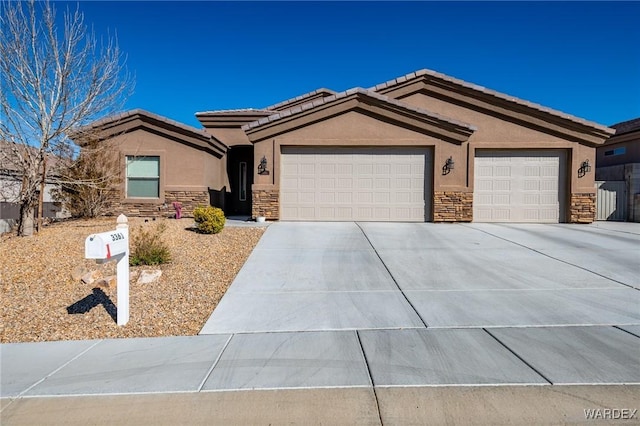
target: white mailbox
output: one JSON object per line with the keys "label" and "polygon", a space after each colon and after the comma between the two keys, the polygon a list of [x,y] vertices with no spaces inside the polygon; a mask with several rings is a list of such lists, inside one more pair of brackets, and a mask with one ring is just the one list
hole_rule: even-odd
{"label": "white mailbox", "polygon": [[128,220],[126,216],[120,215],[117,220],[118,225],[115,230],[91,235],[85,239],[85,258],[90,259],[95,259],[100,263],[112,260],[117,260],[117,322],[118,326],[125,325],[129,319],[129,239]]}
{"label": "white mailbox", "polygon": [[128,251],[128,246],[129,244],[127,236],[121,230],[115,229],[117,230],[91,235],[85,239],[85,258],[89,259],[110,260],[112,257],[124,254]]}

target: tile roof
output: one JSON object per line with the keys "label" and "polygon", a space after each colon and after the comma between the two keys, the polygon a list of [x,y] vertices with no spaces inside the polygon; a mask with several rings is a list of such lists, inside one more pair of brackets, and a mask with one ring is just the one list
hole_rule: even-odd
{"label": "tile roof", "polygon": [[640,117],[634,119],[618,123],[609,127],[616,129],[616,136],[635,131],[640,130]]}
{"label": "tile roof", "polygon": [[219,155],[224,154],[228,148],[226,144],[204,130],[199,129],[142,109],[135,109],[98,120],[74,132],[75,140],[80,139],[83,132],[89,132],[95,129],[101,132],[108,133],[109,129],[114,128],[119,125],[129,125],[133,120],[138,119],[149,124],[157,126],[166,131],[176,132],[181,135],[177,140],[194,144]]}
{"label": "tile roof", "polygon": [[261,119],[247,124],[242,127],[243,130],[247,131],[282,119],[317,107],[326,104],[354,95],[363,95],[394,105],[398,106],[406,110],[411,111],[439,120],[474,131],[478,129],[475,126],[455,120],[451,118],[440,115],[427,110],[409,105],[405,103],[371,91],[366,89],[357,87],[320,99],[288,109]]}
{"label": "tile roof", "polygon": [[199,112],[195,113],[196,117],[201,116],[208,115],[221,114],[226,114],[249,113],[270,113],[274,112],[269,109],[242,108],[238,109],[215,110]]}
{"label": "tile roof", "polygon": [[614,130],[600,124],[590,121],[559,111],[531,102],[527,101],[474,84],[458,79],[449,76],[432,70],[423,69],[388,81],[377,85],[369,89],[375,92],[388,88],[422,77],[430,77],[451,83],[466,88],[503,100],[523,106],[558,117],[602,131],[606,133],[613,134]]}
{"label": "tile roof", "polygon": [[306,100],[304,99],[315,97],[313,96],[319,95],[326,94],[330,96],[336,94],[336,92],[332,90],[324,88],[320,88],[318,89],[298,96],[278,103],[264,108],[267,110],[280,110],[284,107],[290,104],[300,103],[300,102]]}
{"label": "tile roof", "polygon": [[178,128],[182,130],[190,133],[197,137],[202,138],[207,140],[211,139],[211,135],[205,131],[179,122],[157,114],[141,109],[134,109],[111,116],[95,121],[89,125],[84,127],[83,129],[93,128],[118,122],[138,115],[150,118]]}

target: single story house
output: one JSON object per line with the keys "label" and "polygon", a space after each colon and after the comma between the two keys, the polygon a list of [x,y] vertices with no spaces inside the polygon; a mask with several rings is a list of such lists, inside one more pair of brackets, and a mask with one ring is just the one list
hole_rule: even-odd
{"label": "single story house", "polygon": [[227,215],[265,216],[269,220],[312,221],[556,222],[589,223],[595,218],[594,166],[597,147],[602,145],[616,130],[429,70],[421,70],[366,89],[356,88],[339,93],[323,88],[262,109],[222,110],[195,113],[204,129],[193,128],[139,109],[94,123],[104,139],[115,140],[122,162],[123,183],[112,212],[144,215],[161,214],[172,201],[182,201],[187,213],[197,204],[213,204],[223,207]]}
{"label": "single story house", "polygon": [[622,190],[617,189],[617,196],[622,197],[623,211],[622,220],[640,222],[640,118],[630,120],[610,126],[615,130],[615,134],[602,144],[596,148],[596,171],[595,178],[600,189],[613,191],[622,186]]}

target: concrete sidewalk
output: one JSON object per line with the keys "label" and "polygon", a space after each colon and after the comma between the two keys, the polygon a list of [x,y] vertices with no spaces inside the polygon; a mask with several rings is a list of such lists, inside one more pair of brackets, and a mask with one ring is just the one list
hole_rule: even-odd
{"label": "concrete sidewalk", "polygon": [[571,384],[640,384],[640,326],[624,327],[572,327],[432,330],[428,329],[267,333],[156,338],[120,339],[13,344],[2,344],[2,397],[17,398],[47,396],[84,396],[88,395],[222,391],[265,389],[352,388],[424,386],[485,386]]}

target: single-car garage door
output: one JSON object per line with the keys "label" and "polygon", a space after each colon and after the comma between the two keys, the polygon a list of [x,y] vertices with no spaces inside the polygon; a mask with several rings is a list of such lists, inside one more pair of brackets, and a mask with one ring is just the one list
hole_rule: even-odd
{"label": "single-car garage door", "polygon": [[565,179],[565,151],[476,151],[474,170],[474,198],[473,202],[474,222],[526,222],[549,223],[559,222],[563,216]]}
{"label": "single-car garage door", "polygon": [[337,221],[406,221],[423,222],[430,219],[432,162],[430,150],[426,148],[391,148],[283,147],[281,159],[280,211],[282,220]]}

